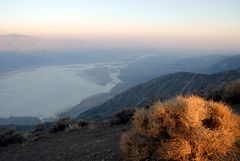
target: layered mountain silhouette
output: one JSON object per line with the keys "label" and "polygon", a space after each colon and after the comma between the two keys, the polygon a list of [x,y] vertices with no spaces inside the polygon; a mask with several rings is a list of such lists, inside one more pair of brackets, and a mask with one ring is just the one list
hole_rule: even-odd
{"label": "layered mountain silhouette", "polygon": [[36,125],[40,123],[42,121],[40,120],[36,117],[27,116],[17,117],[9,116],[11,117],[4,118],[0,118],[0,125],[12,125],[10,124],[19,125]]}
{"label": "layered mountain silhouette", "polygon": [[50,38],[44,38],[33,36],[24,35],[20,34],[17,34],[13,33],[15,34],[1,35],[0,36],[0,51],[22,52],[30,52],[35,51],[33,52],[42,51],[59,51],[66,50],[66,51],[74,49],[80,49],[85,47],[89,47],[91,43],[83,42],[82,40],[76,39],[70,39]]}
{"label": "layered mountain silhouette", "polygon": [[227,83],[240,78],[240,69],[235,69],[237,70],[232,70],[221,72],[214,74],[200,74],[185,72],[180,72],[163,76],[161,76],[136,86],[126,91],[119,94],[107,101],[103,104],[95,107],[81,114],[76,118],[81,119],[88,119],[103,120],[111,116],[112,114],[121,110],[124,108],[131,108],[145,105],[148,102],[153,99],[161,99],[165,100],[176,96],[177,95],[187,95],[192,93],[196,91],[205,91],[212,88],[222,84]]}
{"label": "layered mountain silhouette", "polygon": [[44,47],[43,46],[44,42],[41,38],[30,36],[18,34],[13,33],[15,34],[4,35],[0,35],[0,51],[24,51],[31,50]]}
{"label": "layered mountain silhouette", "polygon": [[208,68],[208,72],[215,73],[221,71],[226,71],[228,70],[240,68],[240,55],[234,55],[236,56],[231,56],[227,57],[223,60],[215,64]]}
{"label": "layered mountain silhouette", "polygon": [[65,52],[85,49],[102,48],[109,47],[113,47],[117,45],[113,42],[110,42],[110,41],[106,43],[93,40],[87,40],[79,38],[75,39],[71,38],[54,38],[56,37],[51,38],[39,37],[35,36],[31,36],[13,33],[13,34],[4,35],[0,35],[0,51],[23,52],[30,52],[35,51],[33,52],[42,51],[55,51],[60,52],[64,50]]}

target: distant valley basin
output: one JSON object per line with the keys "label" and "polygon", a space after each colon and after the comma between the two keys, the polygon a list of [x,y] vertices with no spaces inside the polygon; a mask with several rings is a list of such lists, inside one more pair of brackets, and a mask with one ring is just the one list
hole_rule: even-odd
{"label": "distant valley basin", "polygon": [[9,72],[0,74],[0,117],[15,116],[36,116],[40,118],[53,117],[57,114],[79,103],[84,99],[88,97],[99,93],[108,92],[117,84],[122,81],[118,77],[121,68],[127,64],[123,62],[112,63],[114,62],[106,62],[104,63],[74,64],[75,65],[62,65],[48,66],[37,68]]}

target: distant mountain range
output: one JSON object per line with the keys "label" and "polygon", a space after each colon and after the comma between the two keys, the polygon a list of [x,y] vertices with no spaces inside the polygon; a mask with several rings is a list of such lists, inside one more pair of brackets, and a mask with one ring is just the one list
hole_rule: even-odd
{"label": "distant mountain range", "polygon": [[74,51],[82,49],[91,49],[98,48],[96,49],[112,48],[117,48],[122,45],[118,41],[106,40],[100,40],[77,38],[55,38],[57,37],[49,38],[45,38],[35,36],[31,36],[13,33],[13,34],[4,35],[0,35],[0,51],[16,51],[21,52],[42,51],[67,51],[72,50]]}
{"label": "distant mountain range", "polygon": [[232,70],[218,73],[214,74],[200,74],[185,72],[180,72],[163,76],[161,76],[136,86],[128,90],[117,95],[109,100],[103,104],[95,107],[81,114],[76,118],[81,119],[89,119],[102,120],[110,116],[114,113],[122,109],[128,107],[126,108],[141,106],[148,102],[152,99],[155,98],[168,99],[173,97],[177,95],[187,95],[192,93],[195,91],[203,91],[224,83],[230,82],[237,79],[240,79],[240,69]]}
{"label": "distant mountain range", "polygon": [[223,60],[215,64],[214,64],[207,69],[209,71],[207,72],[214,73],[222,71],[226,71],[228,70],[240,68],[240,55],[234,55],[236,56],[231,56],[227,57]]}
{"label": "distant mountain range", "polygon": [[43,38],[34,36],[30,36],[18,34],[10,34],[8,35],[0,35],[0,51],[15,51],[22,52],[41,51],[60,51],[65,50],[65,51],[69,50],[73,50],[85,48],[96,47],[96,46],[101,47],[95,42],[91,42],[85,41],[78,39],[71,39],[51,38]]}
{"label": "distant mountain range", "polygon": [[18,52],[24,51],[31,50],[35,49],[46,48],[47,46],[44,47],[44,40],[40,38],[36,37],[29,36],[17,34],[11,34],[7,35],[0,35],[0,51],[20,51]]}
{"label": "distant mountain range", "polygon": [[0,118],[0,125],[36,125],[40,123],[42,121],[36,117],[27,116],[23,117],[25,116],[21,117],[16,117],[10,116],[12,117],[4,118]]}

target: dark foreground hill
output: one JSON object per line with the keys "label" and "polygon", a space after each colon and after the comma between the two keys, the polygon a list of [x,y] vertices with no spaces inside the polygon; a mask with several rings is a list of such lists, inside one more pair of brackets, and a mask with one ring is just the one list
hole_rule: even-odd
{"label": "dark foreground hill", "polygon": [[79,115],[77,119],[88,119],[103,120],[110,116],[114,113],[124,108],[129,108],[139,106],[143,106],[153,99],[163,99],[163,100],[175,97],[177,95],[188,95],[197,91],[206,91],[209,89],[213,88],[222,84],[227,83],[240,78],[240,69],[232,70],[218,73],[214,74],[200,74],[184,72],[180,72],[159,77],[142,84],[136,86],[124,92],[119,94],[101,105],[93,108]]}
{"label": "dark foreground hill", "polygon": [[[51,133],[48,131],[35,132],[31,135],[35,135],[35,139],[28,140],[28,141],[21,144],[17,143],[6,146],[0,147],[0,160],[3,161],[124,161],[122,150],[120,148],[120,144],[121,136],[125,133],[131,128],[131,124],[128,123],[124,124],[112,124],[111,120],[109,123],[92,123],[87,126],[72,132],[64,130]],[[239,155],[237,155],[235,160],[239,159]],[[152,161],[157,161],[153,159],[152,159]],[[1,135],[1,128],[0,133]]]}

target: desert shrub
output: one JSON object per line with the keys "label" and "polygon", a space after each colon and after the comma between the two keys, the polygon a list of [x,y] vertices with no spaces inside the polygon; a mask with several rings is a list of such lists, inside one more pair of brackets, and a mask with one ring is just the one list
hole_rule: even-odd
{"label": "desert shrub", "polygon": [[30,141],[36,141],[46,138],[48,138],[47,132],[46,134],[44,131],[39,131],[37,132],[33,132],[31,135]]}
{"label": "desert shrub", "polygon": [[67,132],[71,132],[76,131],[80,129],[79,125],[76,123],[72,124],[69,124],[67,128],[64,130]]}
{"label": "desert shrub", "polygon": [[62,118],[57,121],[56,123],[51,126],[49,132],[52,133],[60,131],[63,131],[70,132],[78,130],[89,125],[89,122],[82,120],[79,121],[79,122],[75,120],[68,117],[64,118]]}
{"label": "desert shrub", "polygon": [[229,158],[234,157],[234,151],[237,149],[235,145],[239,137],[240,132],[239,125],[239,117],[230,110],[231,109],[223,104],[210,101],[206,101],[199,97],[194,96],[182,97],[180,96],[176,98],[162,103],[158,102],[153,105],[150,109],[139,109],[134,115],[132,129],[128,132],[122,135],[121,140],[121,148],[126,159],[134,161],[157,160],[203,161],[212,160],[232,160]]}
{"label": "desert shrub", "polygon": [[240,104],[240,80],[235,80],[237,81],[234,81],[225,87],[223,94],[223,100],[228,103],[232,105],[236,104]]}
{"label": "desert shrub", "polygon": [[117,125],[124,124],[128,122],[132,119],[133,115],[134,115],[135,109],[124,109],[119,112],[115,113],[111,119],[110,120],[110,125]]}
{"label": "desert shrub", "polygon": [[42,124],[38,124],[34,130],[34,132],[39,132],[44,131],[44,125]]}
{"label": "desert shrub", "polygon": [[225,86],[221,85],[220,86],[216,86],[216,87],[210,89],[207,94],[204,98],[208,99],[209,101],[210,99],[217,102],[224,101],[223,99],[224,89],[225,91]]}
{"label": "desert shrub", "polygon": [[207,95],[198,95],[204,97],[208,99],[212,99],[214,101],[219,101],[224,102],[228,104],[233,105],[240,104],[240,80],[236,80],[232,82],[231,82],[228,84],[226,84],[220,85],[210,89],[209,90],[207,93]]}
{"label": "desert shrub", "polygon": [[66,129],[71,125],[75,124],[76,122],[76,121],[68,117],[64,118],[59,119],[55,124],[54,124],[50,127],[49,132],[52,133],[60,131],[64,131]]}
{"label": "desert shrub", "polygon": [[47,130],[46,132],[48,125],[48,123],[41,123],[39,124],[38,124],[32,132],[31,135],[31,141],[36,141],[40,140],[44,138],[47,138],[47,132],[46,134]]}
{"label": "desert shrub", "polygon": [[149,108],[155,104],[155,102],[163,102],[164,98],[160,96],[158,97],[154,96],[150,96],[152,97],[146,98],[147,99],[142,102],[144,103],[140,103],[140,107],[143,107],[148,109]]}
{"label": "desert shrub", "polygon": [[78,121],[74,121],[74,123],[68,125],[68,127],[64,130],[68,132],[76,131],[83,128],[88,126],[89,124],[90,126],[90,122],[83,120],[79,120],[81,121],[76,122]]}
{"label": "desert shrub", "polygon": [[79,127],[80,127],[82,128],[87,126],[91,123],[89,121],[81,120],[78,122]]}
{"label": "desert shrub", "polygon": [[27,133],[20,133],[15,131],[15,129],[10,129],[0,134],[0,147],[2,147],[7,146],[11,144],[22,143],[26,142],[28,140],[28,136]]}

